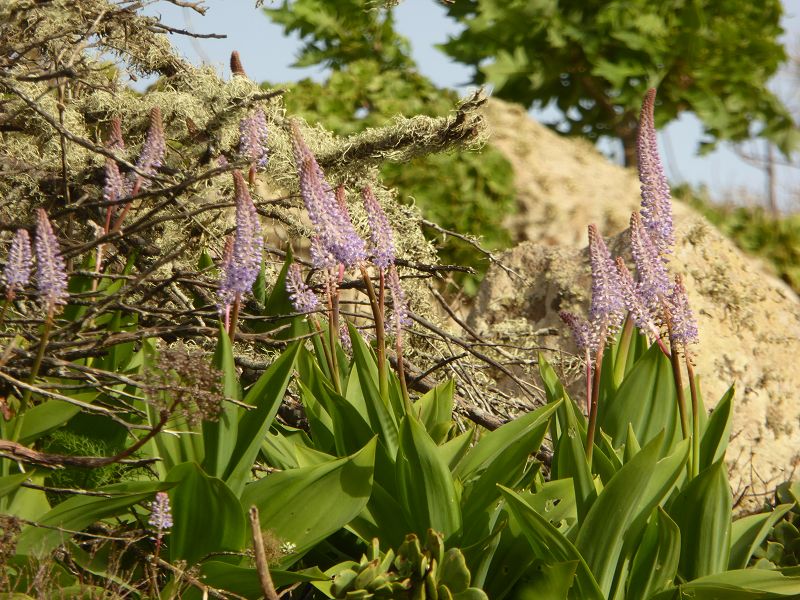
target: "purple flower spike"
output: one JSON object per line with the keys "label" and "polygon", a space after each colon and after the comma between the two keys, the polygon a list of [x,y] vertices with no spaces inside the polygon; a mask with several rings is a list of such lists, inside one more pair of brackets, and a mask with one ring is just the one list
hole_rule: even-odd
{"label": "purple flower spike", "polygon": [[668,313],[670,321],[671,337],[671,343],[686,346],[699,341],[698,327],[692,311],[689,304],[688,295],[681,276],[676,274],[675,283],[672,292],[667,300]]}
{"label": "purple flower spike", "polygon": [[392,267],[388,272],[387,285],[391,293],[393,305],[393,311],[387,324],[389,332],[397,337],[402,335],[402,331],[403,327],[410,326],[412,322],[405,294],[401,286],[400,280],[396,268]]}
{"label": "purple flower spike", "polygon": [[31,267],[31,248],[29,236],[27,230],[23,229],[18,229],[12,241],[8,254],[7,261],[4,271],[4,276],[6,288],[6,297],[9,301],[13,300],[17,291],[21,291],[30,281]]}
{"label": "purple flower spike", "polygon": [[37,261],[37,282],[39,297],[46,304],[48,311],[52,310],[58,304],[65,304],[68,297],[66,269],[60,251],[58,242],[45,211],[41,207],[38,211],[38,217],[35,244],[35,249]]}
{"label": "purple flower spike", "polygon": [[[103,198],[106,202],[113,203],[123,198],[129,194],[129,189],[119,169],[117,162],[110,158],[106,158],[105,165],[105,179],[103,191]],[[106,144],[106,149],[113,151],[124,151],[125,145],[122,135],[120,118],[113,118],[111,124],[108,137]]]}
{"label": "purple flower spike", "polygon": [[156,493],[155,501],[154,499],[150,505],[151,513],[148,523],[157,530],[159,536],[162,531],[170,529],[173,525],[169,497],[166,492],[161,491]]}
{"label": "purple flower spike", "polygon": [[667,271],[656,246],[644,225],[640,213],[633,213],[630,222],[631,249],[639,278],[639,294],[646,306],[651,310],[657,310],[661,303],[660,299],[668,293],[671,287]]}
{"label": "purple flower spike", "polygon": [[339,340],[342,347],[345,351],[350,352],[352,351],[352,341],[350,335],[349,329],[345,318],[340,318],[339,323]]}
{"label": "purple flower spike", "polygon": [[572,313],[565,311],[560,311],[559,315],[562,321],[569,326],[572,332],[574,341],[580,352],[586,352],[587,350],[591,353],[594,349],[593,333],[592,328],[587,320]]}
{"label": "purple flower spike", "polygon": [[589,228],[589,252],[592,276],[592,296],[589,314],[591,323],[598,328],[605,326],[607,334],[613,331],[619,326],[624,314],[624,304],[620,285],[619,276],[609,250],[595,225],[591,224]]}
{"label": "purple flower spike", "polygon": [[108,134],[108,138],[105,146],[110,150],[125,150],[125,144],[122,133],[121,125],[121,121],[119,117],[114,117],[111,122]]}
{"label": "purple flower spike", "polygon": [[263,246],[263,242],[258,215],[241,172],[233,171],[235,190],[236,216],[236,229],[230,254],[230,258],[223,260],[223,275],[219,288],[219,295],[224,306],[230,305],[237,296],[241,297],[250,292],[260,270]]}
{"label": "purple flower spike", "polygon": [[386,215],[371,190],[368,186],[362,189],[362,197],[364,202],[370,230],[370,237],[372,244],[373,263],[381,269],[386,270],[394,263],[396,257],[392,231]]}
{"label": "purple flower spike", "polygon": [[267,145],[268,131],[265,112],[259,107],[254,110],[250,115],[242,119],[240,123],[240,137],[239,152],[246,157],[251,163],[260,167],[264,167],[267,163],[268,158]]}
{"label": "purple flower spike", "polygon": [[292,123],[292,142],[299,178],[301,195],[318,237],[317,250],[312,253],[315,268],[322,269],[329,267],[327,257],[332,257],[336,262],[349,268],[366,259],[366,246],[354,228],[345,207],[340,206],[333,189],[325,179],[324,175],[315,158],[306,145],[299,131],[297,124]]}
{"label": "purple flower spike", "polygon": [[642,198],[641,211],[643,223],[651,236],[660,256],[664,257],[671,253],[674,242],[671,199],[671,193],[658,151],[656,131],[654,125],[654,108],[656,89],[649,89],[642,103],[637,143],[638,157],[638,168]]}
{"label": "purple flower spike", "polygon": [[[150,123],[145,142],[142,148],[140,156],[136,164],[137,168],[145,174],[150,176],[154,175],[163,162],[163,158],[166,150],[166,144],[161,114],[159,107],[155,107],[151,110],[150,117]],[[136,173],[131,174],[139,183],[139,187],[145,188],[150,184],[147,179],[142,180]]]}
{"label": "purple flower spike", "polygon": [[308,287],[303,279],[300,267],[297,263],[292,263],[289,267],[286,280],[286,288],[296,312],[303,314],[307,314],[316,311],[319,307],[319,301],[313,290]]}
{"label": "purple flower spike", "polygon": [[643,300],[639,287],[636,283],[622,258],[618,257],[616,260],[616,266],[620,277],[623,299],[626,307],[638,328],[649,335],[653,340],[661,336],[653,316],[654,307],[648,304]]}

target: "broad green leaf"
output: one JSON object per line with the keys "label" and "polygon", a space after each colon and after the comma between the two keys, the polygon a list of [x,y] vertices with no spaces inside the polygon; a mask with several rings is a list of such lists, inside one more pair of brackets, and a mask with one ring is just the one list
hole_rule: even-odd
{"label": "broad green leaf", "polygon": [[[51,399],[26,410],[19,436],[19,441],[24,444],[29,444],[45,434],[64,425],[81,410],[79,406],[60,400]],[[12,430],[16,420],[12,420],[8,428]],[[90,395],[89,402],[97,396],[97,392]],[[82,401],[87,401],[81,398]]]}
{"label": "broad green leaf", "polygon": [[492,598],[505,598],[535,558],[533,551],[514,516],[504,509],[501,514],[502,520],[491,537],[463,550],[472,574],[472,584],[479,586]]}
{"label": "broad green leaf", "polygon": [[664,454],[670,453],[670,448],[677,442],[681,435],[678,418],[677,403],[670,361],[655,343],[636,363],[626,376],[616,394],[607,398],[599,405],[598,426],[613,439],[615,448],[625,443],[629,424],[631,424],[639,444],[646,445],[664,430]]}
{"label": "broad green leaf", "polygon": [[769,513],[761,513],[744,517],[733,522],[731,529],[731,550],[728,565],[729,570],[746,568],[755,551],[769,534],[774,526],[794,505],[790,504],[781,504]]}
{"label": "broad green leaf", "polygon": [[779,598],[800,598],[800,576],[789,576],[776,570],[760,569],[746,569],[726,571],[696,579],[670,590],[665,591],[651,598],[651,600],[667,600],[689,598],[696,600],[761,600]]}
{"label": "broad green leaf", "polygon": [[308,422],[311,438],[313,439],[315,448],[321,451],[332,454],[336,453],[336,437],[334,431],[334,426],[332,418],[324,408],[317,398],[306,386],[302,381],[299,381],[300,396],[306,418]]}
{"label": "broad green leaf", "polygon": [[659,506],[653,515],[633,558],[630,575],[627,584],[627,598],[648,598],[652,595],[672,585],[677,573],[680,555],[680,532],[678,527]]}
{"label": "broad green leaf", "polygon": [[244,398],[244,403],[256,407],[243,413],[238,425],[236,445],[229,461],[229,467],[225,477],[226,482],[235,495],[239,495],[250,477],[251,470],[263,441],[282,401],[293,371],[298,353],[302,347],[300,343],[294,343],[277,358],[248,391]]}
{"label": "broad green leaf", "polygon": [[379,431],[382,442],[385,446],[391,458],[397,453],[398,441],[398,427],[394,412],[388,400],[381,397],[378,386],[377,365],[373,354],[353,325],[348,323],[352,346],[354,369],[358,376],[370,423],[374,431]]}
{"label": "broad green leaf", "polygon": [[[203,467],[210,476],[223,477],[227,469],[230,458],[234,452],[237,441],[237,432],[241,409],[231,402],[223,401],[222,410],[217,421],[204,421],[202,424],[204,452]],[[241,393],[230,338],[220,322],[217,346],[213,361],[215,367],[222,371],[222,383],[224,397],[241,400]]]}
{"label": "broad green leaf", "polygon": [[[493,431],[484,434],[478,442],[461,461],[456,470],[456,474],[462,481],[466,482],[475,477],[485,470],[502,454],[509,448],[523,440],[535,441],[539,436],[539,429],[543,422],[546,426],[552,414],[561,404],[557,402],[540,407],[535,410],[525,414]],[[534,453],[540,448],[529,448],[530,453]]]}
{"label": "broad green leaf", "polygon": [[700,470],[704,470],[716,462],[724,458],[730,436],[733,412],[733,400],[736,391],[732,385],[723,396],[708,418],[705,430],[701,436],[700,449]]}
{"label": "broad green leaf", "polygon": [[346,525],[359,514],[371,496],[375,456],[376,440],[372,439],[363,449],[349,457],[334,460],[318,465],[277,472],[246,486],[241,499],[242,506],[246,508],[253,505],[258,507],[263,528],[279,539],[295,544],[295,552],[281,561],[280,565],[285,567],[298,558],[319,542]]}
{"label": "broad green leaf", "polygon": [[687,581],[721,572],[726,569],[729,561],[731,536],[731,511],[732,503],[726,468],[724,461],[719,461],[690,481],[673,502],[668,512],[681,531],[681,550],[680,573]]}
{"label": "broad green leaf", "polygon": [[438,445],[443,443],[452,424],[452,413],[454,400],[455,385],[453,379],[448,379],[425,394],[414,403],[414,409],[434,441]]}
{"label": "broad green leaf", "polygon": [[158,482],[125,482],[104,487],[97,490],[108,493],[112,497],[84,496],[75,496],[64,501],[36,521],[43,527],[26,526],[19,537],[17,544],[17,554],[44,557],[71,536],[70,531],[81,531],[96,521],[124,513],[133,505],[153,497],[156,491],[167,489],[171,485]]}
{"label": "broad green leaf", "polygon": [[439,454],[446,463],[452,472],[455,472],[460,462],[469,450],[470,446],[475,434],[474,429],[470,429],[439,446],[438,447]]}
{"label": "broad green leaf", "polygon": [[604,596],[587,564],[576,547],[545,518],[528,505],[520,496],[511,490],[505,488],[501,488],[509,510],[517,520],[533,551],[535,556],[549,564],[577,561],[578,565],[576,570],[574,587],[575,597],[581,600],[604,600]]}
{"label": "broad green leaf", "polygon": [[540,559],[533,562],[525,571],[515,587],[513,597],[518,600],[567,600],[570,588],[572,587],[579,561],[573,561],[549,563]]}
{"label": "broad green leaf", "polygon": [[646,492],[649,480],[655,467],[662,442],[662,436],[657,436],[619,470],[596,499],[581,525],[575,542],[576,546],[594,575],[598,585],[605,596],[611,589],[614,576],[625,539],[625,535]]}
{"label": "broad green leaf", "polygon": [[20,488],[21,484],[31,477],[31,473],[24,473],[19,473],[0,477],[0,498],[3,498],[8,495],[13,494],[16,490]]}
{"label": "broad green leaf", "polygon": [[[204,582],[212,587],[234,593],[249,598],[260,598],[263,594],[257,569],[253,567],[245,567],[218,561],[209,561],[201,565],[200,570]],[[301,582],[325,581],[330,579],[317,566],[299,571],[291,572],[270,569],[271,578],[276,589]],[[191,600],[188,595],[186,600]],[[198,599],[201,594],[197,594]]]}
{"label": "broad green leaf", "polygon": [[222,480],[208,475],[195,463],[184,463],[173,468],[167,476],[167,481],[175,482],[176,486],[170,492],[170,498],[174,525],[169,536],[168,545],[171,561],[186,560],[191,566],[209,553],[221,551],[240,551],[244,546],[247,533],[245,517],[238,499]]}
{"label": "broad green leaf", "polygon": [[[558,479],[571,478],[575,487],[575,496],[578,513],[578,518],[581,523],[597,498],[597,492],[586,455],[585,445],[586,435],[582,420],[576,413],[576,406],[566,397],[559,406],[558,418],[561,423],[560,436],[555,442],[555,448],[552,462],[553,476]],[[607,471],[614,471],[613,463],[609,462]],[[595,447],[595,452],[599,455],[599,448]],[[600,462],[597,456],[595,462]]]}
{"label": "broad green leaf", "polygon": [[577,522],[577,511],[574,488],[571,479],[560,479],[545,482],[539,489],[531,493],[519,493],[518,495],[539,514],[545,516],[564,536]]}
{"label": "broad green leaf", "polygon": [[402,422],[396,464],[396,471],[398,498],[406,518],[412,529],[422,539],[429,528],[444,534],[446,539],[459,532],[462,524],[461,511],[453,477],[447,465],[439,454],[437,447],[418,420],[412,415],[408,415]]}
{"label": "broad green leaf", "polygon": [[373,484],[372,494],[367,505],[361,513],[349,523],[348,528],[355,532],[364,542],[369,543],[375,538],[379,538],[383,549],[394,548],[401,544],[412,527],[407,523],[402,507],[396,498],[386,490],[376,480]]}
{"label": "broad green leaf", "polygon": [[549,417],[557,408],[558,404],[550,404],[539,409],[540,413],[524,435],[514,435],[510,436],[504,449],[471,478],[463,482],[462,503],[462,510],[464,522],[464,533],[461,544],[470,544],[488,535],[492,529],[488,517],[500,496],[498,484],[511,488],[517,487],[528,467],[529,457],[538,450],[547,431],[549,423]]}

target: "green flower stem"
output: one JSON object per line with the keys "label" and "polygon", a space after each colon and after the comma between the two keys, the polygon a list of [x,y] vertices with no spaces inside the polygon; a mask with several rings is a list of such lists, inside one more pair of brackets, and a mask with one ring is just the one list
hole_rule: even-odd
{"label": "green flower stem", "polygon": [[596,427],[601,374],[602,370],[603,357],[606,344],[606,328],[603,324],[600,333],[597,352],[595,362],[591,399],[589,410],[587,430],[586,455],[589,466],[591,469],[594,440],[596,432]]}
{"label": "green flower stem", "polygon": [[310,317],[310,320],[320,340],[327,365],[330,372],[333,373],[334,365],[328,345],[329,340],[326,339],[321,326],[319,322],[316,318]]}
{"label": "green flower stem", "polygon": [[389,401],[388,382],[388,375],[386,367],[385,329],[383,296],[384,282],[384,274],[381,270],[380,279],[380,284],[381,294],[380,298],[376,295],[375,290],[366,268],[362,264],[361,269],[362,275],[372,310],[375,323],[376,341],[376,351],[378,367],[379,390],[382,398],[387,402]]}
{"label": "green flower stem", "polygon": [[699,401],[697,386],[690,355],[684,350],[684,355],[689,381],[692,410],[692,445],[693,451],[692,476],[695,477],[699,474],[700,458],[700,424]]}
{"label": "green flower stem", "polygon": [[624,378],[628,355],[634,330],[634,322],[629,314],[623,328],[618,347],[614,369],[613,377],[615,386],[619,386]]}
{"label": "green flower stem", "polygon": [[[55,305],[51,302],[48,307],[38,351],[33,364],[28,381],[29,385],[33,385],[38,374],[52,329],[54,323]],[[26,387],[21,398],[19,409],[16,416],[14,429],[10,439],[12,441],[16,441],[21,431],[32,390]]]}
{"label": "green flower stem", "polygon": [[403,352],[402,345],[402,336],[400,332],[398,332],[396,342],[397,364],[397,370],[402,392],[405,409],[407,414],[413,414],[413,409],[408,391],[404,368]]}
{"label": "green flower stem", "polygon": [[338,368],[338,359],[336,349],[336,344],[338,333],[338,313],[339,311],[338,286],[329,271],[326,277],[326,292],[328,307],[329,332],[330,360],[331,375],[335,391],[341,395],[341,386]]}

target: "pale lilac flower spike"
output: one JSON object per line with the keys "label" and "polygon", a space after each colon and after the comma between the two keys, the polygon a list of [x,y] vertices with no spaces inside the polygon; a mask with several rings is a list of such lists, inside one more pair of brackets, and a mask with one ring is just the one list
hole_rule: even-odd
{"label": "pale lilac flower spike", "polygon": [[382,270],[387,270],[394,262],[396,256],[392,230],[386,215],[369,186],[365,186],[362,190],[362,194],[370,230],[370,237],[372,244],[373,263]]}
{"label": "pale lilac flower spike", "polygon": [[225,245],[219,266],[221,275],[218,287],[218,307],[220,314],[225,314],[226,330],[228,325],[228,320],[229,310],[235,299],[235,293],[226,287],[227,278],[233,256],[234,235],[229,235],[225,241]]}
{"label": "pale lilac flower spike", "polygon": [[57,304],[65,304],[68,297],[66,268],[60,252],[58,241],[54,233],[45,211],[41,207],[38,211],[38,216],[35,243],[35,250],[37,261],[37,282],[39,297],[45,304],[48,310],[52,310]]}
{"label": "pale lilac flower spike", "polygon": [[643,299],[638,286],[621,257],[617,257],[616,262],[617,270],[620,276],[621,286],[624,303],[634,322],[638,328],[649,335],[652,339],[656,339],[660,337],[660,333],[653,315],[657,314],[657,308],[645,302]]}
{"label": "pale lilac flower spike", "polygon": [[[127,185],[119,169],[117,162],[110,158],[106,158],[105,165],[105,179],[103,191],[103,199],[109,203],[118,201],[128,195]],[[120,118],[114,118],[111,123],[106,148],[112,151],[122,151],[125,147],[124,140],[122,135]]]}
{"label": "pale lilac flower spike", "polygon": [[671,342],[681,344],[685,347],[690,344],[699,342],[698,326],[689,304],[687,292],[683,282],[682,278],[679,274],[675,276],[675,283],[673,287],[672,292],[667,300],[668,312],[671,328]]}
{"label": "pale lilac flower spike", "polygon": [[173,525],[169,497],[166,492],[161,491],[156,493],[156,497],[152,502],[150,506],[151,512],[148,522],[151,526],[155,528],[160,535],[162,531],[170,529]]}
{"label": "pale lilac flower spike", "polygon": [[392,314],[387,324],[391,333],[397,337],[402,336],[402,331],[403,327],[410,326],[412,322],[405,294],[402,288],[397,270],[393,267],[388,271],[387,284],[392,296]]}
{"label": "pale lilac flower spike", "polygon": [[589,314],[592,325],[599,330],[604,324],[607,333],[613,332],[620,324],[625,310],[620,283],[619,276],[609,250],[595,225],[591,224],[589,228],[589,253],[592,277],[592,296]]}
{"label": "pale lilac flower spike", "polygon": [[567,311],[560,311],[559,316],[563,322],[569,326],[572,332],[574,341],[580,352],[586,352],[587,350],[591,353],[594,349],[593,332],[589,322],[585,319]]}
{"label": "pale lilac flower spike", "polygon": [[[145,174],[150,176],[154,175],[163,162],[163,158],[166,150],[166,143],[160,109],[155,107],[151,110],[149,127],[145,141],[141,151],[140,156],[136,163],[136,167]],[[139,186],[143,189],[149,185],[149,180],[142,178],[137,173],[131,173],[131,176],[139,182]]]}
{"label": "pale lilac flower spike", "polygon": [[23,229],[19,229],[15,234],[8,252],[7,261],[4,271],[4,275],[6,290],[6,297],[10,302],[15,296],[17,291],[21,291],[30,282],[31,266],[31,248],[29,236],[27,230]]}
{"label": "pale lilac flower spike", "polygon": [[319,301],[313,290],[308,287],[303,279],[300,266],[296,263],[292,263],[289,267],[286,280],[286,288],[296,312],[303,314],[307,314],[316,311],[319,307]]}
{"label": "pale lilac flower spike", "polygon": [[315,268],[320,269],[330,268],[329,257],[348,268],[354,266],[367,258],[366,245],[356,231],[345,209],[338,204],[334,191],[327,181],[314,156],[308,148],[303,139],[296,123],[292,123],[291,134],[295,160],[298,171],[301,195],[316,232],[317,241],[311,243],[317,247],[312,253]]}
{"label": "pale lilac flower spike", "polygon": [[259,167],[264,167],[267,163],[268,158],[267,145],[268,131],[265,113],[263,109],[259,107],[254,110],[251,114],[241,120],[240,125],[240,137],[239,152],[243,155],[253,164]]}
{"label": "pale lilac flower spike", "polygon": [[219,288],[219,295],[222,301],[227,305],[232,303],[232,299],[243,296],[250,292],[260,270],[263,247],[263,243],[258,215],[241,172],[233,171],[235,190],[236,216],[236,227],[230,259],[224,263],[224,273]]}
{"label": "pale lilac flower spike", "polygon": [[645,95],[641,110],[637,142],[639,179],[641,183],[641,192],[642,200],[641,207],[642,221],[658,250],[660,256],[664,259],[671,253],[674,242],[671,200],[671,193],[658,151],[656,131],[654,124],[654,106],[656,95],[656,89],[651,89]]}
{"label": "pale lilac flower spike", "polygon": [[649,310],[659,312],[662,298],[669,293],[671,287],[668,273],[655,244],[643,223],[643,219],[639,213],[633,213],[630,222],[630,228],[631,248],[639,279],[638,292],[642,300]]}

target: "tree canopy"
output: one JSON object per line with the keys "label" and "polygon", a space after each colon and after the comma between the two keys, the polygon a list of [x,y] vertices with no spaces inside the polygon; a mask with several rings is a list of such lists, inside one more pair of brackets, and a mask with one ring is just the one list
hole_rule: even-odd
{"label": "tree canopy", "polygon": [[496,96],[530,106],[556,105],[564,116],[555,124],[560,131],[595,139],[608,135],[622,140],[627,164],[634,164],[636,119],[641,98],[648,87],[658,87],[659,104],[656,113],[659,126],[673,120],[683,111],[692,111],[703,122],[704,132],[701,150],[710,149],[718,140],[743,140],[756,135],[771,140],[787,155],[797,144],[799,135],[787,109],[766,85],[787,57],[780,40],[781,0],[690,0],[460,0],[447,6],[449,14],[466,28],[442,47],[451,57],[474,68],[474,83],[492,83]]}

